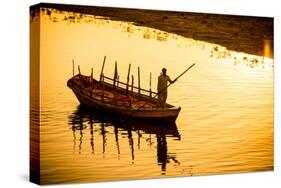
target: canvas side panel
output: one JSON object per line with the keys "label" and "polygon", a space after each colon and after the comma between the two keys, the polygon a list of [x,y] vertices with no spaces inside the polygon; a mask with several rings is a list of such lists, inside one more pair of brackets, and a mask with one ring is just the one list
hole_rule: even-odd
{"label": "canvas side panel", "polygon": [[37,184],[40,184],[40,6],[34,6],[30,8],[30,181]]}

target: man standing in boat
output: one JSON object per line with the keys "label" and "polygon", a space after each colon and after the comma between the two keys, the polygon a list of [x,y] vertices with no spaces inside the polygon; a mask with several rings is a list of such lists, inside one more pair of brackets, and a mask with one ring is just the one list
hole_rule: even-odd
{"label": "man standing in boat", "polygon": [[165,108],[165,106],[167,98],[168,93],[167,88],[168,81],[169,83],[173,83],[177,80],[172,81],[168,75],[166,75],[167,69],[165,68],[163,68],[161,73],[159,77],[158,78],[158,83],[157,87],[158,93],[158,106],[164,108]]}

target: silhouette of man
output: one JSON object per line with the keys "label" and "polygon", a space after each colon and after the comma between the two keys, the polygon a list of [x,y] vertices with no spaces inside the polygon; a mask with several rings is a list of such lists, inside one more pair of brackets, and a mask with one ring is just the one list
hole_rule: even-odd
{"label": "silhouette of man", "polygon": [[159,77],[158,78],[158,83],[157,87],[158,93],[158,106],[164,108],[165,108],[165,106],[167,98],[168,93],[167,88],[168,81],[169,83],[173,83],[177,80],[172,81],[168,75],[166,75],[167,69],[165,68],[163,68],[161,73]]}

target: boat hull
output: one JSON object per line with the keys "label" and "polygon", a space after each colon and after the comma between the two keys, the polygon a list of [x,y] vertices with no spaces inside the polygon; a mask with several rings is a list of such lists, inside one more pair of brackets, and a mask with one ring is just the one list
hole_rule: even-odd
{"label": "boat hull", "polygon": [[133,130],[134,131],[142,131],[147,134],[166,135],[172,136],[180,140],[181,138],[176,125],[175,122],[161,122],[141,121],[134,119],[136,118],[127,119],[124,121],[118,116],[115,115],[107,112],[107,111],[96,110],[92,108],[88,108],[87,106],[83,105],[79,105],[76,111],[71,115],[73,116],[69,116],[70,120],[70,121],[74,127],[80,128],[81,126],[81,119],[83,119],[83,121],[87,121],[97,123],[102,123],[113,126],[116,128],[120,128],[127,131]]}
{"label": "boat hull", "polygon": [[181,109],[180,107],[165,108],[149,109],[132,109],[125,107],[121,107],[108,104],[101,102],[103,101],[95,100],[93,99],[88,96],[83,95],[77,88],[73,87],[70,86],[70,87],[81,104],[88,107],[93,108],[93,109],[102,111],[109,112],[116,115],[121,115],[123,119],[124,118],[131,118],[138,119],[143,121],[174,122],[175,122]]}

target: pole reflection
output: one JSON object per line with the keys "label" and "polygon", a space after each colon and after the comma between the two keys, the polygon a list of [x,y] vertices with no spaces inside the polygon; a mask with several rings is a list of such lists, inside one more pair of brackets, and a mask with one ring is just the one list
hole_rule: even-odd
{"label": "pole reflection", "polygon": [[[128,147],[130,148],[131,160],[132,165],[135,160],[135,149],[141,150],[143,144],[149,145],[150,149],[154,143],[157,143],[155,147],[157,151],[156,153],[157,163],[161,168],[161,174],[165,175],[167,164],[172,162],[177,165],[180,165],[180,163],[176,158],[176,154],[168,152],[168,148],[167,137],[172,137],[176,140],[180,141],[181,138],[175,123],[171,124],[163,124],[142,122],[129,119],[125,122],[119,119],[121,118],[108,113],[98,112],[88,108],[81,105],[77,107],[77,110],[73,114],[69,116],[69,124],[70,124],[73,136],[73,154],[77,153],[76,152],[76,145],[77,139],[79,139],[78,154],[81,154],[82,149],[83,138],[83,131],[85,132],[88,128],[90,133],[90,141],[91,153],[95,155],[95,146],[94,133],[98,131],[102,138],[102,151],[103,157],[105,157],[107,141],[107,136],[112,135],[105,129],[110,127],[113,128],[114,139],[117,151],[117,158],[120,159],[121,152],[119,143],[120,139],[125,132],[127,136],[128,140]],[[134,144],[134,136],[132,135],[137,135],[137,139],[136,146]],[[80,138],[76,138],[78,133],[79,137]],[[141,139],[145,141],[146,142],[141,142]],[[156,142],[152,139],[156,138]],[[89,125],[89,129],[87,126],[85,125]]]}

